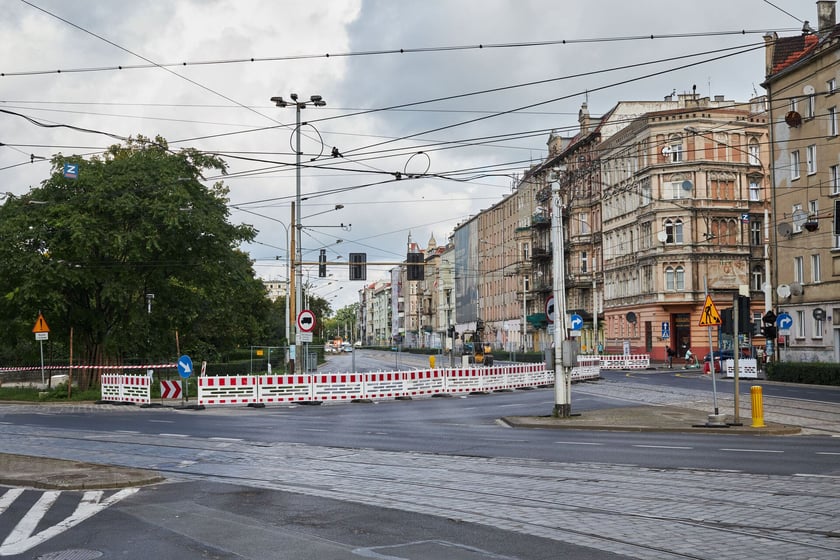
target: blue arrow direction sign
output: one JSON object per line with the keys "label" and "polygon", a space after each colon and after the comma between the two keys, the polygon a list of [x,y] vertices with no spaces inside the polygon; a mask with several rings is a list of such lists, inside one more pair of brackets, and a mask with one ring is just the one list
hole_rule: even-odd
{"label": "blue arrow direction sign", "polygon": [[790,314],[784,312],[777,315],[776,323],[779,329],[786,330],[792,328],[793,320]]}
{"label": "blue arrow direction sign", "polygon": [[185,379],[190,377],[193,372],[193,364],[191,359],[188,355],[184,355],[179,358],[177,365],[177,368],[180,376]]}
{"label": "blue arrow direction sign", "polygon": [[577,314],[572,314],[570,321],[572,330],[580,330],[583,325],[583,320],[581,316]]}

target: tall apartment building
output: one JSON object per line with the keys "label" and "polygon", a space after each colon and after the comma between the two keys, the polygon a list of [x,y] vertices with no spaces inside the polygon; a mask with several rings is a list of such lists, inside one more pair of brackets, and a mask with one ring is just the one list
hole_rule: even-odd
{"label": "tall apartment building", "polygon": [[807,23],[801,35],[780,38],[775,34],[766,35],[766,80],[762,85],[766,89],[770,107],[774,206],[773,246],[777,279],[774,296],[777,312],[787,313],[794,319],[788,333],[779,337],[781,358],[796,361],[840,361],[840,230],[833,227],[840,209],[840,122],[838,118],[840,91],[837,87],[840,67],[840,27],[836,23],[835,1],[818,1],[817,5],[818,29],[814,31]]}

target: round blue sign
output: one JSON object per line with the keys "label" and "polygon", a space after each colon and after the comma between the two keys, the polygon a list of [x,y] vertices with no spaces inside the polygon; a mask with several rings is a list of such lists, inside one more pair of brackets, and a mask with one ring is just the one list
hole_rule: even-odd
{"label": "round blue sign", "polygon": [[192,375],[193,371],[193,364],[191,359],[188,355],[183,355],[178,359],[177,367],[179,375],[183,378],[188,378]]}

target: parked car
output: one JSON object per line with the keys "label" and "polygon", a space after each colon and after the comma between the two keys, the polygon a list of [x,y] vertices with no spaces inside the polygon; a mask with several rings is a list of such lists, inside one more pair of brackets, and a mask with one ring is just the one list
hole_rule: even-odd
{"label": "parked car", "polygon": [[350,343],[344,342],[341,347],[341,351],[349,353],[353,352],[353,347]]}

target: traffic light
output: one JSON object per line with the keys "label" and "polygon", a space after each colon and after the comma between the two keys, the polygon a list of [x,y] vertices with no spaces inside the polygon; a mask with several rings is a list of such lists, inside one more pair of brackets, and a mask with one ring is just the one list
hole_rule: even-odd
{"label": "traffic light", "polygon": [[731,335],[734,334],[734,329],[733,308],[727,308],[720,311],[721,320],[722,322],[720,328],[722,333]]}
{"label": "traffic light", "polygon": [[764,325],[761,330],[763,335],[769,340],[771,339],[775,339],[777,335],[777,330],[776,326],[772,325]]}
{"label": "traffic light", "polygon": [[416,252],[409,252],[406,257],[407,267],[407,281],[422,281],[424,278],[424,257],[422,253]]}
{"label": "traffic light", "polygon": [[326,266],[326,249],[320,249],[318,271],[318,276],[322,278],[327,277]]}
{"label": "traffic light", "polygon": [[738,332],[744,334],[752,332],[750,297],[739,295],[738,298],[738,309],[739,313],[738,322]]}
{"label": "traffic light", "polygon": [[349,253],[349,280],[366,280],[366,253]]}

